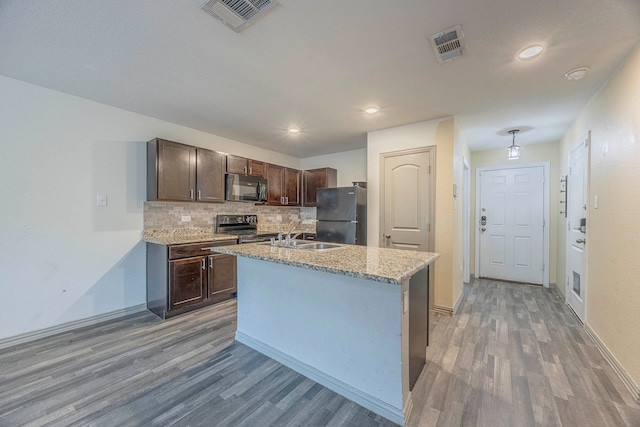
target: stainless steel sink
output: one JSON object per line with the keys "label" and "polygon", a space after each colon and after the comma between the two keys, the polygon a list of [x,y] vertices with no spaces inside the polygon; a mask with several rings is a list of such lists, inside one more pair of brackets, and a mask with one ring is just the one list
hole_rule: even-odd
{"label": "stainless steel sink", "polygon": [[[276,241],[275,247],[290,248],[302,248],[302,247],[314,243],[309,243],[308,241],[300,240],[291,240],[288,245],[285,245],[284,241],[280,244]],[[271,245],[271,242],[267,241],[268,242],[263,242],[257,244],[264,245]]]}
{"label": "stainless steel sink", "polygon": [[323,250],[336,249],[342,247],[342,245],[330,243],[315,242],[317,243],[311,243],[304,245],[300,245],[300,249],[303,250],[309,250],[316,251]]}
{"label": "stainless steel sink", "polygon": [[[280,245],[276,243],[275,247],[304,250],[311,251],[319,251],[332,249],[336,249],[342,247],[342,245],[338,244],[319,242],[311,242],[300,240],[292,240],[289,245],[285,245],[284,243]],[[270,242],[261,242],[260,245],[270,245]]]}

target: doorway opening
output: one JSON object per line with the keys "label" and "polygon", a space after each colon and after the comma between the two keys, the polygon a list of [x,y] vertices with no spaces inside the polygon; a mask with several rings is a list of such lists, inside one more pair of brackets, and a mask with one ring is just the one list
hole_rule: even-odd
{"label": "doorway opening", "polygon": [[475,276],[525,283],[549,285],[549,162],[531,164],[478,168],[476,172],[476,203]]}
{"label": "doorway opening", "polygon": [[463,279],[464,283],[470,283],[470,269],[469,265],[470,261],[470,243],[469,245],[470,236],[470,166],[467,159],[463,157],[463,240],[464,238],[463,247]]}
{"label": "doorway opening", "polygon": [[583,323],[585,316],[587,279],[586,270],[587,263],[588,187],[588,167],[590,139],[590,133],[586,134],[575,146],[570,149],[568,155],[567,196],[566,200],[567,218],[566,251],[566,268],[565,301]]}

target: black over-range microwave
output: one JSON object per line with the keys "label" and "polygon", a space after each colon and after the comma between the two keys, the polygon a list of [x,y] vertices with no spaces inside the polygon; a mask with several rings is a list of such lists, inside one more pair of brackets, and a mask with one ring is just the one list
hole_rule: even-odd
{"label": "black over-range microwave", "polygon": [[259,202],[267,202],[267,180],[263,178],[236,174],[226,174],[225,178],[225,200],[230,201]]}

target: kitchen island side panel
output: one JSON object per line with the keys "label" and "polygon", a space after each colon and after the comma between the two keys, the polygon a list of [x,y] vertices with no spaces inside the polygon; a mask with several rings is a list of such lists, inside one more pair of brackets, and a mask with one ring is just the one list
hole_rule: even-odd
{"label": "kitchen island side panel", "polygon": [[350,386],[369,396],[386,404],[401,416],[403,408],[402,381],[402,330],[401,286],[383,283],[242,257],[238,257],[238,335],[249,337]]}

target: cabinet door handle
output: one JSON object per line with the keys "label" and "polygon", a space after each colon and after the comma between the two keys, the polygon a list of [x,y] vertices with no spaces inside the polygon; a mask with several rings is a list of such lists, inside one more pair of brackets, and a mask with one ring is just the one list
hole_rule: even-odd
{"label": "cabinet door handle", "polygon": [[201,190],[198,190],[198,200],[201,200]]}
{"label": "cabinet door handle", "polygon": [[285,197],[285,204],[288,204],[288,197]]}
{"label": "cabinet door handle", "polygon": [[243,169],[245,174],[247,174],[247,166],[243,166],[245,167]]}
{"label": "cabinet door handle", "polygon": [[284,197],[281,197],[281,204],[284,204]]}
{"label": "cabinet door handle", "polygon": [[201,261],[201,269],[204,270],[205,268],[205,259],[204,257]]}
{"label": "cabinet door handle", "polygon": [[192,189],[190,189],[190,199],[193,199],[194,197],[194,190]]}
{"label": "cabinet door handle", "polygon": [[250,165],[249,170],[249,175],[253,174],[252,173],[252,168]]}
{"label": "cabinet door handle", "polygon": [[212,269],[213,269],[213,258],[211,257],[209,257],[209,268]]}

